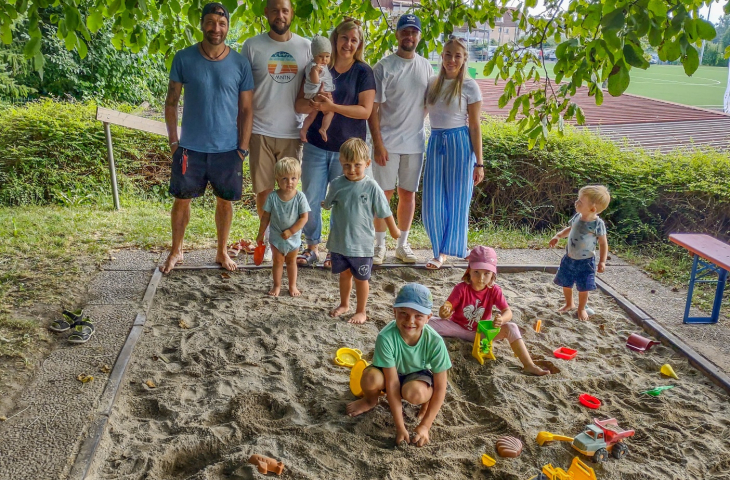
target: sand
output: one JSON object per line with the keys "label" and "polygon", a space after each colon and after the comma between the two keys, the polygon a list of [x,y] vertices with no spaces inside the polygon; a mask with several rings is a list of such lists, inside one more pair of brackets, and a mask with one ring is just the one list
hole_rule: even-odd
{"label": "sand", "polygon": [[[630,351],[624,345],[629,334],[641,332],[608,296],[596,292],[589,300],[596,313],[588,323],[554,312],[562,298],[549,273],[504,274],[499,279],[534,359],[552,362],[561,372],[547,377],[526,376],[505,341],[494,346],[497,360],[480,366],[471,356],[471,346],[457,340],[446,340],[452,361],[446,401],[432,428],[430,446],[395,449],[393,422],[385,399],[372,411],[354,419],[345,415],[345,405],[355,399],[348,389],[349,370],[332,363],[336,349],[347,346],[360,349],[371,359],[376,333],[392,319],[392,302],[399,286],[414,280],[429,285],[439,306],[463,272],[449,269],[436,272],[403,269],[376,272],[372,280],[368,324],[357,326],[328,318],[327,313],[337,302],[337,277],[320,270],[300,269],[301,298],[264,296],[270,285],[269,271],[239,272],[223,278],[220,271],[173,272],[161,284],[94,465],[92,479],[238,479],[263,478],[246,460],[254,453],[275,457],[287,465],[281,478],[322,479],[447,479],[488,478],[522,480],[532,477],[546,462],[567,469],[576,452],[565,442],[539,447],[534,440],[539,430],[575,436],[594,418],[616,417],[623,428],[637,430],[627,443],[631,453],[621,461],[611,458],[595,468],[599,480],[638,479],[730,479],[730,405],[727,395],[666,346],[656,346],[647,355]],[[519,437],[526,447],[517,459],[498,458],[494,442],[504,434]],[[589,393],[604,401],[599,411],[589,410],[576,401],[580,393]],[[556,360],[551,352],[560,345],[580,350],[573,361]],[[640,394],[643,390],[672,383],[678,386],[657,398]],[[672,364],[680,380],[662,378],[658,370],[663,363]],[[406,424],[413,429],[417,408],[406,405]],[[479,462],[482,452],[498,459],[490,470]],[[530,326],[542,318],[542,333],[536,334]],[[144,385],[150,379],[157,387]]]}

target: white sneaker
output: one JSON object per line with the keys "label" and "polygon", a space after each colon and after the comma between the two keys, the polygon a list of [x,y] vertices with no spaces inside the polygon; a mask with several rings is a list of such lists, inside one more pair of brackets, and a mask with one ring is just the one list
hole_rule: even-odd
{"label": "white sneaker", "polygon": [[412,250],[409,244],[406,243],[402,246],[397,247],[395,253],[395,257],[399,260],[405,263],[417,263],[417,258],[415,254]]}
{"label": "white sneaker", "polygon": [[272,254],[272,252],[270,244],[267,244],[264,255],[263,260],[263,262],[271,262],[273,257]]}
{"label": "white sneaker", "polygon": [[381,246],[376,245],[374,248],[373,263],[375,265],[380,265],[384,263],[387,250],[387,248],[385,245]]}

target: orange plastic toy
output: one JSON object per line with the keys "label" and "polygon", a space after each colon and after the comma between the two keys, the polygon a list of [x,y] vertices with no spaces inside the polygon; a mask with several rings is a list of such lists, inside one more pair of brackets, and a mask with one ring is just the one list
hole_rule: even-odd
{"label": "orange plastic toy", "polygon": [[535,332],[540,333],[541,329],[541,321],[539,318],[534,325],[534,328]]}
{"label": "orange plastic toy", "polygon": [[254,264],[258,266],[262,264],[264,257],[266,248],[264,244],[259,242],[258,246],[255,247],[253,255]]}
{"label": "orange plastic toy", "polygon": [[282,474],[284,468],[284,464],[272,458],[256,454],[254,454],[249,458],[248,463],[255,465],[260,473],[265,474],[270,472],[275,473],[278,475]]}

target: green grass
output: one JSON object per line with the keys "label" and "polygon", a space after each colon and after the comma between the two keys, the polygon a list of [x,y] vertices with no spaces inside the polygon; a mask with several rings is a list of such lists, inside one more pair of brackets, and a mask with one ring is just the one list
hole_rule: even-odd
{"label": "green grass", "polygon": [[[634,68],[630,71],[631,79],[627,92],[628,93],[686,105],[715,109],[722,109],[724,96],[728,78],[728,69],[724,67],[717,67],[701,66],[690,78],[685,74],[682,65],[652,65],[646,70]],[[477,79],[486,78],[482,73],[487,62],[470,62],[469,66],[477,69]],[[549,74],[554,77],[552,70],[554,62],[546,62]],[[489,78],[494,78],[497,73],[493,72]]]}

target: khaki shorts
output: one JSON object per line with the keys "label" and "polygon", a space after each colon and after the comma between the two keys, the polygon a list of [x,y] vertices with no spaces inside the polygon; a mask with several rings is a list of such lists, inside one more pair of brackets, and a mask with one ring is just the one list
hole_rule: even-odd
{"label": "khaki shorts", "polygon": [[274,174],[274,166],[277,161],[285,157],[293,157],[301,161],[302,142],[298,139],[283,139],[265,136],[258,134],[252,134],[250,141],[250,170],[253,188],[254,193],[258,194],[267,190],[273,190],[276,186],[276,182]]}
{"label": "khaki shorts", "polygon": [[385,166],[381,166],[373,160],[371,163],[372,167],[373,177],[380,187],[385,191],[395,190],[397,186],[409,192],[417,192],[419,185],[424,159],[423,153],[415,154],[396,154],[388,152],[388,161]]}

